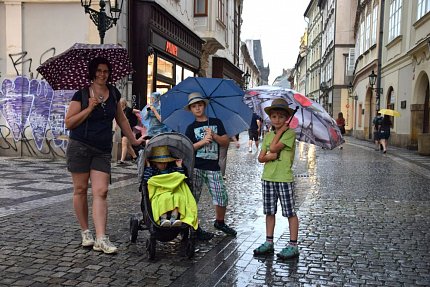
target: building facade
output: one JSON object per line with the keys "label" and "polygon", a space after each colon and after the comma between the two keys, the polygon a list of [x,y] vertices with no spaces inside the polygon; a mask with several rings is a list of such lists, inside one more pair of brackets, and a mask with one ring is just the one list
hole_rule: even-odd
{"label": "building facade", "polygon": [[[424,146],[430,146],[429,123],[429,93],[430,53],[430,1],[375,0],[373,1],[360,1],[357,6],[355,30],[356,44],[355,48],[354,87],[354,96],[357,96],[358,113],[356,115],[356,123],[354,135],[359,138],[371,140],[372,136],[372,119],[380,108],[394,109],[400,112],[401,116],[392,118],[393,125],[391,129],[390,143],[398,146],[421,150]],[[376,74],[377,80],[374,86],[369,85],[369,76],[372,72]]]}

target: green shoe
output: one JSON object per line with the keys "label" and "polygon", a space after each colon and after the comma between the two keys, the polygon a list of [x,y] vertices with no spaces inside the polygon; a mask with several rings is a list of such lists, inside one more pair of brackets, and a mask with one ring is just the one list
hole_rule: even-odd
{"label": "green shoe", "polygon": [[273,254],[274,252],[274,245],[273,243],[265,242],[253,251],[254,253],[254,255],[260,255]]}
{"label": "green shoe", "polygon": [[300,256],[299,255],[299,251],[298,246],[296,246],[288,245],[288,246],[282,249],[280,253],[277,254],[277,257],[281,259],[289,259]]}

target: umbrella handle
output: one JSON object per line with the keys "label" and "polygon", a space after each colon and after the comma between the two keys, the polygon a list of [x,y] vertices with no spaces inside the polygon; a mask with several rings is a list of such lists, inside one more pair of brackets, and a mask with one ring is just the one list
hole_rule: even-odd
{"label": "umbrella handle", "polygon": [[298,110],[299,108],[299,106],[296,106],[296,107],[288,122],[288,126],[289,125],[295,114]]}
{"label": "umbrella handle", "polygon": [[[289,125],[295,114],[298,110],[299,108],[299,106],[296,106],[296,107],[288,122],[288,126]],[[279,159],[280,155],[280,151],[277,156],[277,159]],[[281,136],[282,138],[282,135],[286,132],[284,131]]]}

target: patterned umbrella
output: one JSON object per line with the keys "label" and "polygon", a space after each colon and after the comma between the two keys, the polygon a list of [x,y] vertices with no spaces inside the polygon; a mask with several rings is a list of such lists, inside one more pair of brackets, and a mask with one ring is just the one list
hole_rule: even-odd
{"label": "patterned umbrella", "polygon": [[89,85],[88,74],[88,65],[90,60],[100,56],[105,58],[112,64],[111,78],[113,83],[133,72],[132,66],[125,48],[114,44],[87,44],[77,43],[64,52],[45,61],[37,70],[51,86],[55,90],[77,90]]}
{"label": "patterned umbrella", "polygon": [[270,86],[259,86],[246,91],[244,98],[244,102],[256,112],[265,122],[270,124],[270,120],[268,116],[264,111],[265,107],[270,106],[273,99],[282,98],[287,101],[291,108],[296,111],[292,119],[290,119],[290,127],[295,129],[297,140],[316,145],[328,149],[333,149],[345,142],[338,127],[335,120],[328,114],[322,106],[297,92],[293,90]]}

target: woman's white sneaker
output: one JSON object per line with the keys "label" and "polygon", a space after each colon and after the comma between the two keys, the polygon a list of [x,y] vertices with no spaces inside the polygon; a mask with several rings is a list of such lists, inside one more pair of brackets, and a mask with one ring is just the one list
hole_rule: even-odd
{"label": "woman's white sneaker", "polygon": [[82,240],[82,244],[80,244],[84,247],[89,247],[94,245],[94,238],[90,230],[86,229],[88,230],[82,231],[81,232]]}
{"label": "woman's white sneaker", "polygon": [[93,250],[98,251],[102,251],[107,254],[117,253],[117,247],[112,244],[109,239],[108,236],[103,236],[102,238],[98,239],[96,239],[93,246]]}

